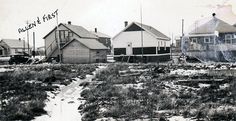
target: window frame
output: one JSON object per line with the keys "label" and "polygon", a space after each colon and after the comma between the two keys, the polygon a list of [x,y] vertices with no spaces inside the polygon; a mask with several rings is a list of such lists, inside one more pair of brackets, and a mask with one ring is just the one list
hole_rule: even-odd
{"label": "window frame", "polygon": [[[197,43],[198,39],[199,38],[192,38],[191,41],[192,43]],[[196,42],[194,42],[194,41],[195,41]]]}
{"label": "window frame", "polygon": [[[204,37],[204,43],[211,43],[211,41],[210,37]],[[206,41],[208,38],[209,41],[208,42]]]}
{"label": "window frame", "polygon": [[233,36],[230,34],[226,34],[225,37],[225,43],[228,44],[232,44],[232,42]]}

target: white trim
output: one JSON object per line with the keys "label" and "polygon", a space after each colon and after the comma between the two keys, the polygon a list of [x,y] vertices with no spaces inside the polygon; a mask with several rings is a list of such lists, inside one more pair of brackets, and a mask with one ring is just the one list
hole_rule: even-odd
{"label": "white trim", "polygon": [[166,50],[166,42],[164,40],[164,50]]}
{"label": "white trim", "polygon": [[112,38],[113,41],[118,35],[120,35],[123,31],[124,33],[124,29],[125,30],[131,26],[134,22],[132,22],[132,23],[128,25],[121,31]]}
{"label": "white trim", "polygon": [[186,37],[196,37],[209,36],[217,36],[214,34],[195,34],[193,35],[189,35]]}
{"label": "white trim", "polygon": [[[159,37],[154,34],[148,30],[144,27],[142,27],[136,22],[134,22],[135,24],[143,29],[151,35],[157,39],[162,39],[163,40],[170,41],[170,38],[165,38]],[[155,28],[154,27],[154,29],[155,29]]]}

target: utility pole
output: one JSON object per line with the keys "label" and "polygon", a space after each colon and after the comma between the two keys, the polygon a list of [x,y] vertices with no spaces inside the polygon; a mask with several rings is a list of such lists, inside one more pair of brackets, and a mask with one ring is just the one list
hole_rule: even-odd
{"label": "utility pole", "polygon": [[[183,45],[184,30],[184,19],[182,19],[182,31],[181,42],[180,40],[181,44],[180,42],[181,46]],[[181,56],[184,55],[183,50],[180,51],[182,51]],[[181,47],[181,48],[182,48],[182,47]]]}
{"label": "utility pole", "polygon": [[171,60],[173,60],[172,50],[173,48],[173,34],[172,32],[171,41],[170,51],[171,55]]}
{"label": "utility pole", "polygon": [[184,19],[182,19],[182,38],[184,35]]}
{"label": "utility pole", "polygon": [[57,13],[56,20],[56,25],[57,23],[56,32],[56,41],[58,45],[58,53],[59,63],[63,62],[62,61],[61,55],[61,51],[60,48],[61,50],[60,45],[60,39],[58,34],[57,36],[57,32],[59,35],[58,24],[58,15]]}
{"label": "utility pole", "polygon": [[22,41],[23,45],[23,54],[25,51],[25,39],[24,37]]}
{"label": "utility pole", "polygon": [[36,55],[35,51],[36,53],[35,48],[35,32],[33,32],[33,49],[32,54],[35,59],[35,53]]}
{"label": "utility pole", "polygon": [[141,21],[141,30],[140,28],[141,34],[141,53],[142,55],[141,54],[142,58],[142,64],[144,60],[143,57],[143,34],[142,25],[143,27],[142,22],[142,3],[141,1],[140,8],[140,15],[141,19],[140,17]]}
{"label": "utility pole", "polygon": [[[27,28],[27,42],[28,54],[30,54],[29,45],[29,32]],[[28,28],[29,23],[27,19],[27,23],[26,21],[27,25]]]}

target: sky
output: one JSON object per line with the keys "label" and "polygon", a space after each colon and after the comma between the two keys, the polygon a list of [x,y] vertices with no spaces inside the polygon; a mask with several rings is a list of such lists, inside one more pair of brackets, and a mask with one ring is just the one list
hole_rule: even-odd
{"label": "sky", "polygon": [[18,29],[26,26],[26,22],[33,23],[39,16],[41,23],[29,30],[29,38],[31,46],[33,41],[32,33],[35,32],[36,38],[36,47],[44,46],[44,42],[43,37],[53,29],[57,24],[56,18],[53,18],[47,21],[43,22],[42,17],[53,12],[58,9],[58,22],[63,23],[72,22],[72,24],[82,26],[92,32],[96,27],[100,33],[101,32],[113,37],[124,28],[124,21],[133,22],[140,22],[141,18],[140,11],[142,11],[142,20],[143,24],[149,25],[157,29],[171,38],[176,36],[181,35],[181,22],[184,18],[184,30],[187,30],[190,25],[196,20],[201,18],[210,16],[215,10],[217,5],[232,5],[233,11],[236,14],[236,0],[0,0],[0,39],[17,39],[19,38],[27,40],[27,36],[26,32],[19,33]]}

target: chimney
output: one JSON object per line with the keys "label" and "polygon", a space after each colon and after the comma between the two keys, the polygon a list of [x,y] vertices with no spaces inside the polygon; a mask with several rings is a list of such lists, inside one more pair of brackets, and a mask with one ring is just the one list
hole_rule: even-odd
{"label": "chimney", "polygon": [[128,21],[126,21],[124,22],[125,28],[128,24]]}
{"label": "chimney", "polygon": [[95,28],[95,33],[97,33],[97,28]]}
{"label": "chimney", "polygon": [[216,15],[216,13],[213,13],[212,16],[215,17]]}
{"label": "chimney", "polygon": [[68,24],[71,25],[71,21],[68,21]]}

